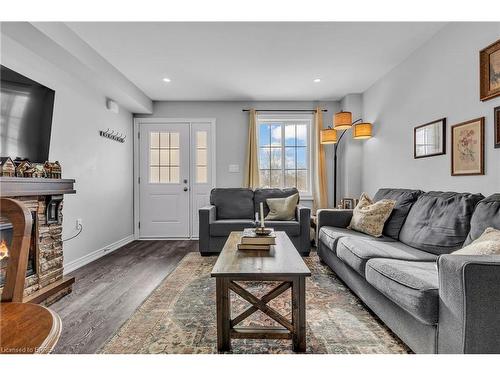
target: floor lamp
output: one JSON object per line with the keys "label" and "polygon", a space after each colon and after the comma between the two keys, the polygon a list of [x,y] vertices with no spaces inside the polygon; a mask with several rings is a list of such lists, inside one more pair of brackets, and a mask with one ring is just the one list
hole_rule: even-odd
{"label": "floor lamp", "polygon": [[[361,140],[372,138],[372,124],[364,121],[360,118],[353,122],[352,119],[352,113],[348,112],[342,111],[334,114],[333,123],[333,128],[322,129],[320,132],[320,144],[334,144],[334,207],[337,208],[337,159],[338,147],[342,139],[347,131],[352,128],[353,130],[353,139]],[[338,131],[342,132],[338,137]]]}

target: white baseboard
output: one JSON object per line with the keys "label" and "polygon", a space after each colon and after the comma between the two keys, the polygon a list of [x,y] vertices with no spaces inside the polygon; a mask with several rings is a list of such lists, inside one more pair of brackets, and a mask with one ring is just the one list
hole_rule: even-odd
{"label": "white baseboard", "polygon": [[102,248],[94,251],[80,258],[68,263],[64,265],[64,273],[65,275],[83,266],[108,254],[133,241],[134,241],[134,235],[130,235],[126,237]]}

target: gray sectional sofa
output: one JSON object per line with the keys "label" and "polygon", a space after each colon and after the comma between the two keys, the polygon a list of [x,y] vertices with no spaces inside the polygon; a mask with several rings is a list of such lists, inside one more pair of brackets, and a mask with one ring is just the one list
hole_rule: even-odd
{"label": "gray sectional sofa", "polygon": [[[241,231],[245,228],[255,227],[255,213],[259,211],[260,203],[264,202],[264,216],[270,212],[266,202],[267,198],[281,198],[290,196],[299,192],[295,188],[283,189],[258,189],[254,190],[243,188],[216,188],[211,191],[210,200],[210,205],[199,210],[199,250],[202,255],[210,255],[221,251],[231,231]],[[310,208],[298,205],[296,211],[296,219],[291,221],[266,221],[265,225],[276,230],[285,231],[301,255],[309,255],[310,249]]]}
{"label": "gray sectional sofa", "polygon": [[322,210],[318,212],[317,231],[318,255],[384,323],[416,353],[500,353],[500,256],[472,256],[454,255],[450,253],[468,244],[480,236],[487,227],[500,228],[500,193],[485,198],[480,194],[441,192],[426,192],[404,189],[380,189],[374,197],[376,201],[385,198],[397,200],[395,208],[385,225],[383,238],[376,238],[347,229],[353,212],[346,210]]}

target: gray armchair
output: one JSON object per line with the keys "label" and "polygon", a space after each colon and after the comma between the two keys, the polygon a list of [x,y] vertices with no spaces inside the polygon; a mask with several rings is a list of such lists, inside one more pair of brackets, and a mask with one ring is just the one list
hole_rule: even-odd
{"label": "gray armchair", "polygon": [[[210,255],[221,251],[231,231],[241,231],[246,228],[255,226],[255,214],[259,209],[260,202],[264,202],[264,212],[265,216],[269,211],[265,200],[269,198],[286,197],[296,193],[297,189],[258,189],[254,191],[250,189],[232,188],[219,188],[211,190],[210,205],[199,209],[199,250],[202,255]],[[278,231],[285,231],[294,245],[301,255],[309,255],[310,249],[310,209],[299,205],[296,210],[296,219],[289,221],[266,221],[266,226],[273,228]]]}

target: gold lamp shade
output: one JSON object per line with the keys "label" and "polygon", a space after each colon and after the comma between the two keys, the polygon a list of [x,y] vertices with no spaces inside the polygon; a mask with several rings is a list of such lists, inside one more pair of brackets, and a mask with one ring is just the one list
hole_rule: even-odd
{"label": "gold lamp shade", "polygon": [[352,113],[350,112],[346,112],[342,111],[342,112],[335,113],[334,118],[334,129],[337,130],[346,130],[351,128],[352,126]]}
{"label": "gold lamp shade", "polygon": [[329,128],[327,129],[322,129],[320,132],[320,143],[323,144],[333,144],[337,143],[337,131],[334,129]]}
{"label": "gold lamp shade", "polygon": [[353,134],[353,138],[356,139],[368,139],[372,137],[372,124],[370,123],[360,123],[355,125],[354,124]]}

